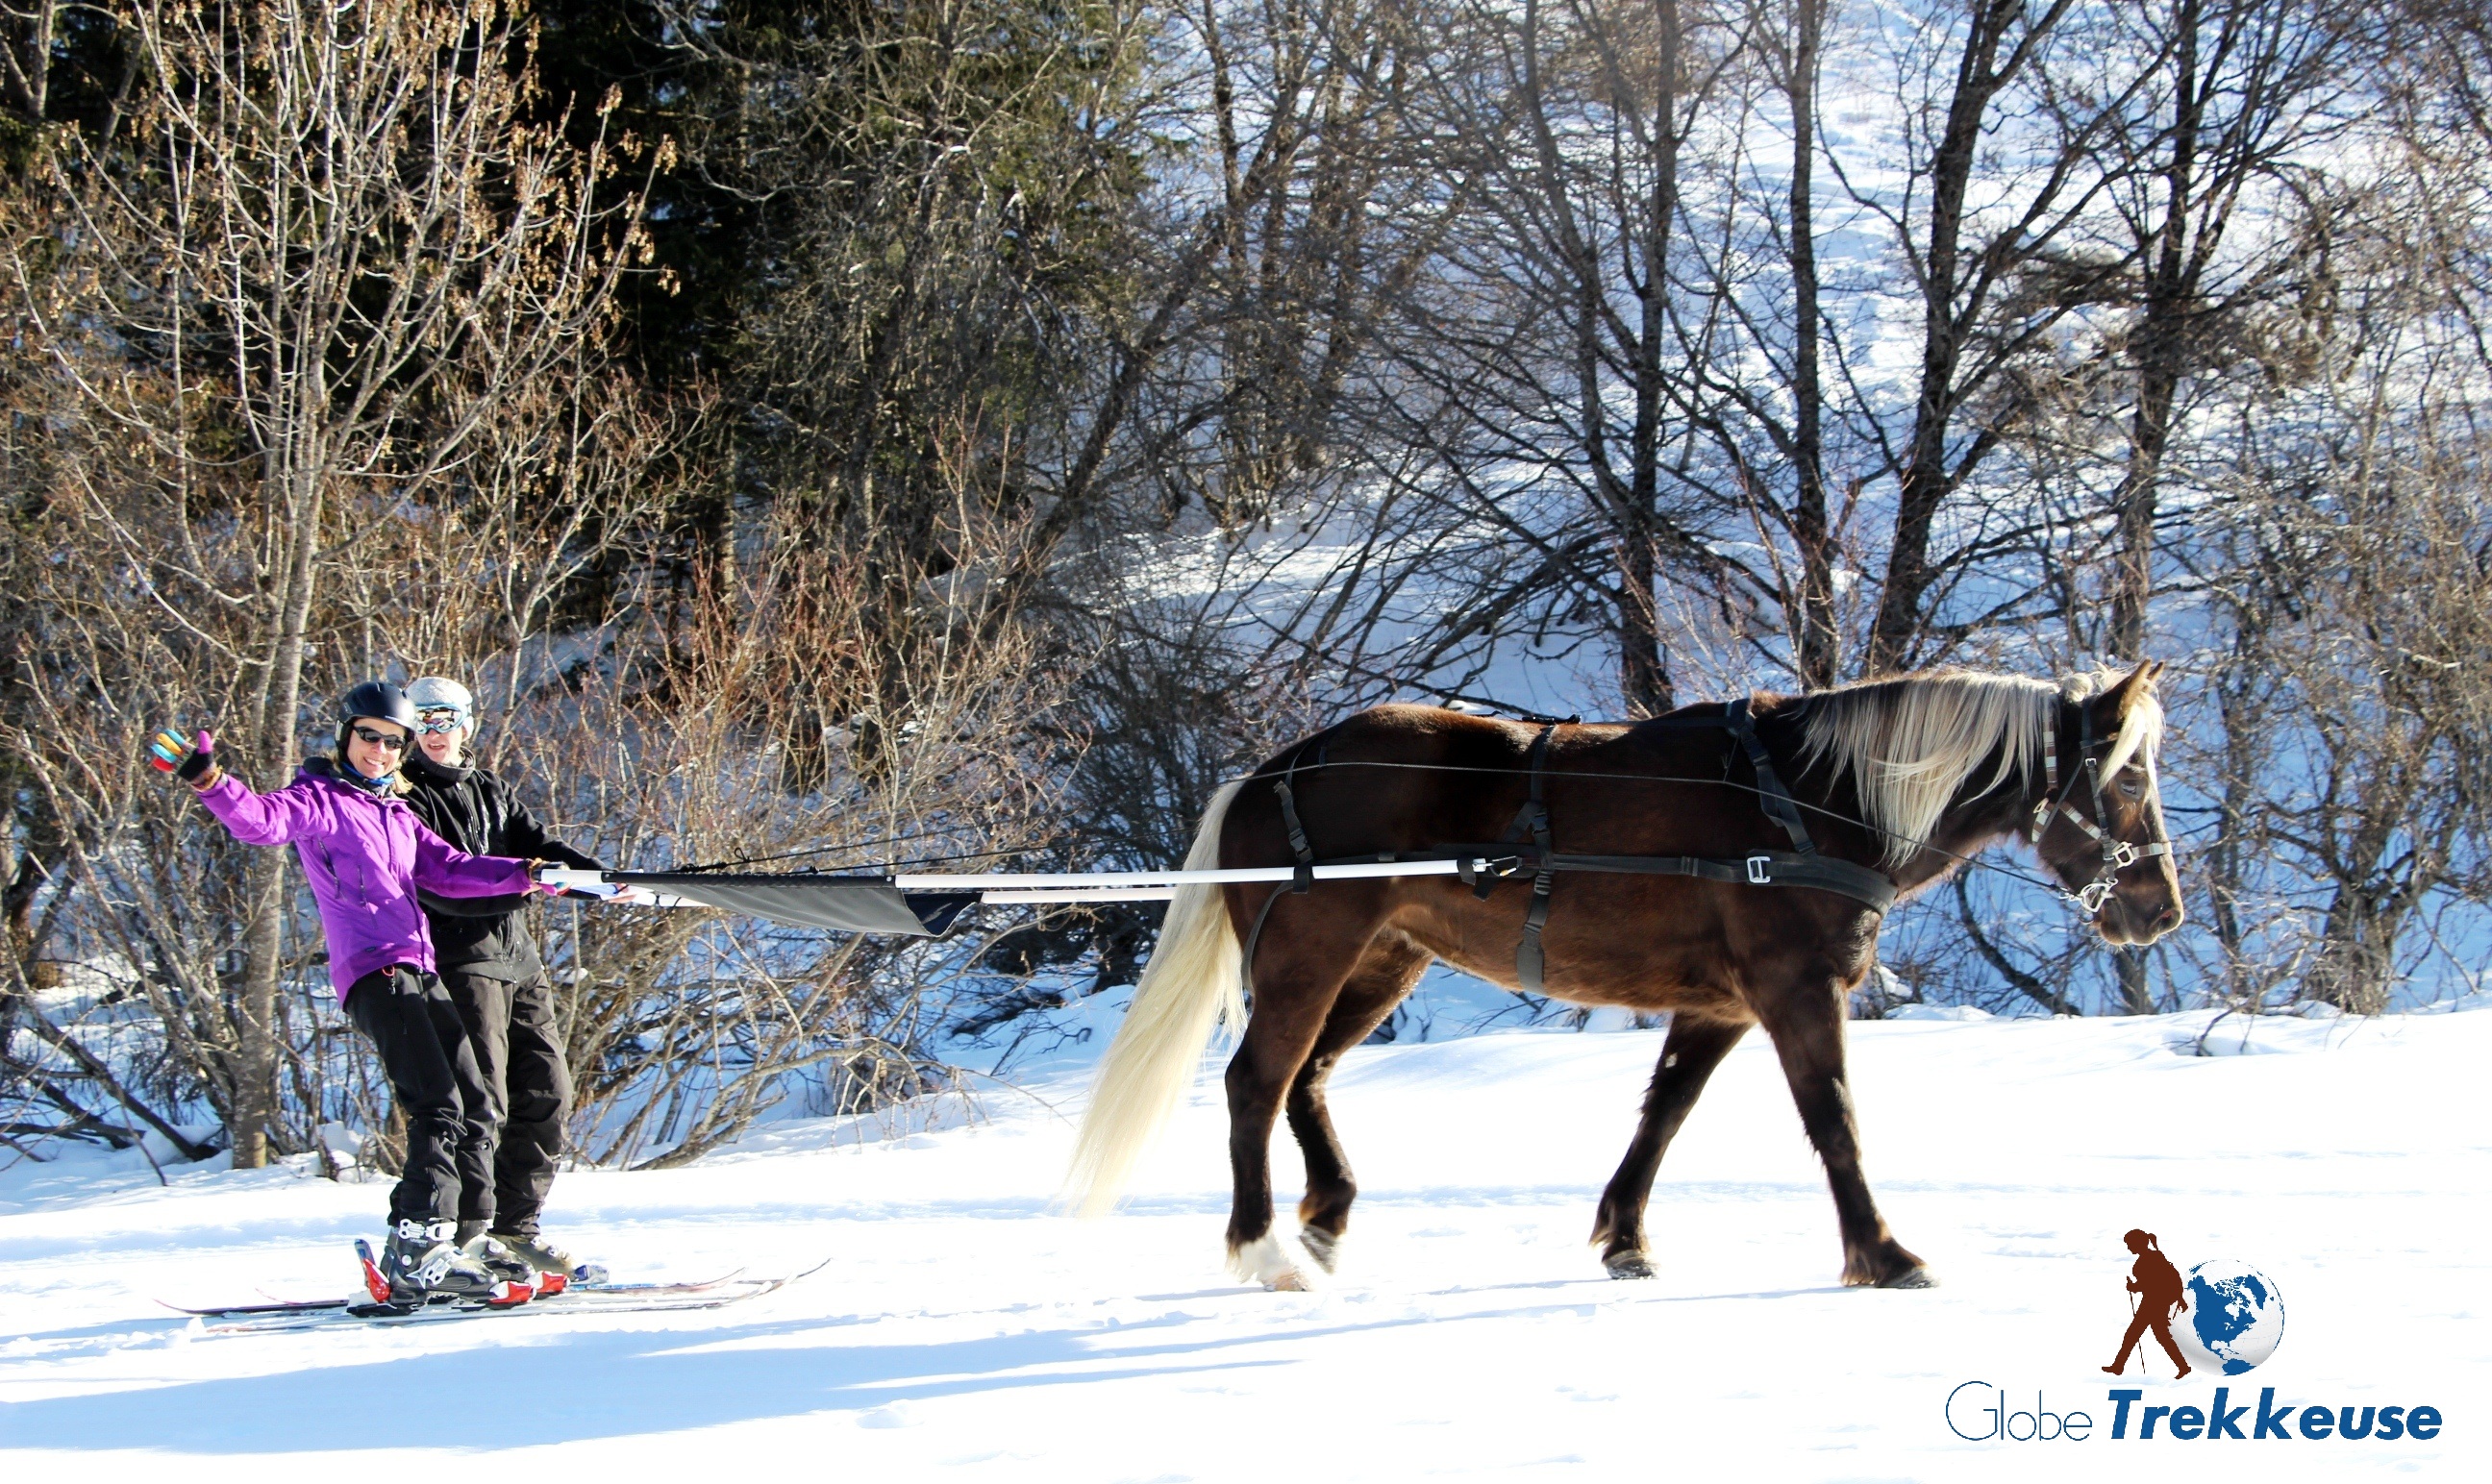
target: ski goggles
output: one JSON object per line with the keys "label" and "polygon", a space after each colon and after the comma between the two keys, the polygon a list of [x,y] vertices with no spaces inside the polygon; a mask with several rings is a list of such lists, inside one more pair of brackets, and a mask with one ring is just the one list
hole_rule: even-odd
{"label": "ski goggles", "polygon": [[446,735],[462,729],[467,724],[464,714],[454,710],[424,712],[414,727],[419,735]]}

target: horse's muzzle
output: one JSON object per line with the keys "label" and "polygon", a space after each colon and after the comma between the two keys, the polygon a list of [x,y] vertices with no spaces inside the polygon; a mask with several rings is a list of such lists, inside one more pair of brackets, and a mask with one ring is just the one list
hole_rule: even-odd
{"label": "horse's muzzle", "polygon": [[2186,914],[2178,898],[2158,892],[2146,903],[2136,903],[2118,893],[2107,899],[2094,917],[2095,926],[2107,942],[2123,946],[2143,946],[2152,943],[2183,923]]}

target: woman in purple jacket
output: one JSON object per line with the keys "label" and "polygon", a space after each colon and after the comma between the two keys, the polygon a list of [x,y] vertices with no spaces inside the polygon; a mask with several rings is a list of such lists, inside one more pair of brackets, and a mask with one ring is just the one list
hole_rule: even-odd
{"label": "woman in purple jacket", "polygon": [[490,1100],[452,1001],[435,974],[435,958],[417,888],[444,897],[483,897],[530,891],[535,862],[467,854],[449,846],[420,821],[400,796],[407,788],[400,774],[418,718],[398,686],[371,681],[352,689],[340,703],[337,757],[310,759],[288,787],[261,795],[217,766],[209,731],[189,742],[168,730],[150,746],[156,767],[180,775],[237,841],[255,846],[294,845],[320,913],[333,981],[349,1019],[372,1040],[408,1128],[403,1173],[391,1198],[391,1230],[381,1263],[395,1302],[420,1303],[432,1291],[504,1301],[526,1297],[455,1242],[460,1183],[492,1180]]}

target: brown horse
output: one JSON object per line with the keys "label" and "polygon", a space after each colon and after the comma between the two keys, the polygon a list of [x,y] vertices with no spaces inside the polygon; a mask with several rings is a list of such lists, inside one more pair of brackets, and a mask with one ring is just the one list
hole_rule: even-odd
{"label": "brown horse", "polygon": [[[1343,1053],[1364,1041],[1437,959],[1511,989],[1544,973],[1547,994],[1577,1003],[1673,1013],[1637,1133],[1600,1202],[1592,1238],[1614,1277],[1649,1277],[1644,1215],[1659,1160],[1712,1072],[1751,1024],[1764,1024],[1832,1188],[1849,1284],[1922,1288],[1934,1280],[1884,1224],[1863,1174],[1845,1065],[1846,1000],[1876,964],[1881,911],[1855,893],[1731,877],[1562,869],[1548,876],[1539,956],[1524,944],[1536,858],[1515,844],[1526,864],[1507,883],[1476,871],[1477,886],[1444,876],[1181,888],[1125,1023],[1103,1061],[1069,1186],[1085,1213],[1112,1207],[1147,1143],[1190,1085],[1218,1018],[1246,1027],[1227,1073],[1234,1200],[1227,1242],[1233,1271],[1276,1289],[1303,1287],[1301,1272],[1273,1234],[1268,1141],[1283,1110],[1306,1158],[1301,1241],[1320,1265],[1331,1269],[1357,1189],[1325,1110],[1325,1079]],[[1748,704],[1765,767],[1731,729],[1737,707],[1695,706],[1648,723],[1533,727],[1422,706],[1387,705],[1360,714],[1287,751],[1214,798],[1186,864],[1191,869],[1286,866],[1306,859],[1418,855],[1525,835],[1534,794],[1546,795],[1541,850],[1644,859],[1779,853],[1804,824],[1816,857],[1873,869],[1905,895],[1928,887],[1992,841],[2024,834],[2110,942],[2150,943],[2182,918],[2154,774],[2163,715],[2150,667],[2051,682],[1951,670],[1792,697],[1758,694]],[[1252,1020],[1240,1012],[1241,949],[1254,942]],[[1776,796],[1796,800],[1789,831],[1768,813]]]}

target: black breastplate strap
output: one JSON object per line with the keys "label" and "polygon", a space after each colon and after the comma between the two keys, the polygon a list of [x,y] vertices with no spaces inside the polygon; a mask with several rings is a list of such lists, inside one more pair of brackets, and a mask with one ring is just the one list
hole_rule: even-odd
{"label": "black breastplate strap", "polygon": [[1742,697],[1727,704],[1723,722],[1746,753],[1755,774],[1762,807],[1786,832],[1796,854],[1815,855],[1816,847],[1795,801],[1782,783],[1770,757],[1756,731],[1750,712],[1750,697]]}

